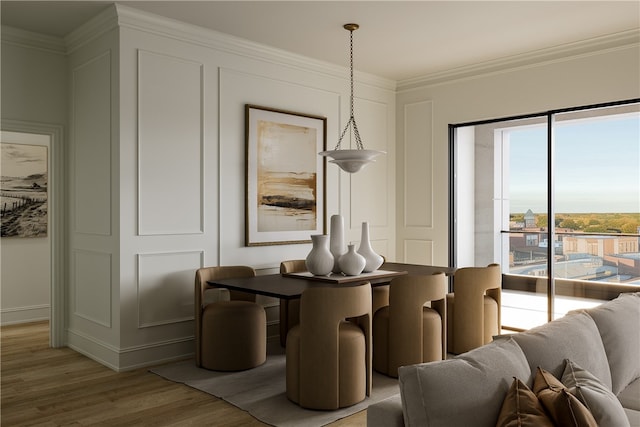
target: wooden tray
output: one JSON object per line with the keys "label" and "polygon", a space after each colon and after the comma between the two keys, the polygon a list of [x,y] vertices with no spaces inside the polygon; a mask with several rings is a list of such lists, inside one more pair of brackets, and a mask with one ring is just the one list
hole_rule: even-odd
{"label": "wooden tray", "polygon": [[347,276],[342,274],[332,273],[328,276],[315,276],[309,272],[287,273],[281,274],[286,277],[301,278],[333,283],[345,283],[364,280],[398,276],[407,274],[407,271],[397,271],[377,270],[375,271],[354,276]]}

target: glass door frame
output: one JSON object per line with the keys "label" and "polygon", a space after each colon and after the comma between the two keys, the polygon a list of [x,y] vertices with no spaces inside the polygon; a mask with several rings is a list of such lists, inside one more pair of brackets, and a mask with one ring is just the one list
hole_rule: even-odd
{"label": "glass door frame", "polygon": [[554,255],[555,228],[554,165],[555,158],[554,153],[555,144],[554,131],[554,119],[557,114],[599,109],[603,108],[623,106],[629,104],[640,103],[640,98],[633,99],[551,110],[543,112],[470,122],[449,124],[448,129],[448,170],[449,174],[448,181],[448,196],[449,218],[448,228],[449,248],[448,258],[450,267],[457,267],[457,231],[456,226],[457,210],[455,189],[456,175],[455,152],[456,144],[456,132],[458,128],[527,119],[546,117],[547,127],[547,191],[548,239],[551,243],[547,245],[547,269],[548,274],[547,287],[547,321],[553,321],[555,288]]}

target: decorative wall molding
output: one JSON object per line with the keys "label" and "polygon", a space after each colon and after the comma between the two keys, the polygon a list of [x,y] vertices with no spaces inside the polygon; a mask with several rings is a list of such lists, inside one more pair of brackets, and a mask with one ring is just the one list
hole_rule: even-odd
{"label": "decorative wall molding", "polygon": [[[120,26],[185,41],[229,53],[287,66],[305,71],[341,79],[346,79],[346,68],[288,52],[222,33],[141,11],[116,3],[62,39],[2,26],[2,42],[40,49],[62,54],[72,52],[104,33]],[[397,82],[366,73],[355,72],[356,80],[360,83],[379,88],[400,92],[489,74],[505,72],[515,69],[532,67],[552,62],[571,60],[581,56],[588,56],[606,51],[640,46],[640,30],[635,29],[506,57],[494,60],[436,72],[426,75],[398,81]]]}
{"label": "decorative wall molding", "polygon": [[[66,203],[64,187],[65,160],[65,134],[63,125],[19,120],[2,119],[1,126],[3,131],[34,133],[48,135],[50,139],[50,163],[51,169],[49,193],[50,235],[50,244],[51,268],[50,275],[51,279],[50,304],[47,308],[48,318],[50,322],[50,345],[55,348],[65,346],[65,322],[66,310],[65,279],[66,241],[65,237],[66,219]],[[3,315],[2,325],[5,319]]]}
{"label": "decorative wall molding", "polygon": [[[141,31],[217,50],[219,51],[298,69],[308,73],[322,74],[343,80],[348,78],[347,68],[339,66],[254,42],[227,34],[145,12],[120,4],[116,4],[88,22],[65,38],[68,44],[68,52],[73,51],[86,42],[102,33],[110,30],[115,26]],[[383,89],[394,91],[396,86],[394,81],[366,73],[355,72],[356,78],[360,83]]]}
{"label": "decorative wall molding", "polygon": [[8,325],[50,320],[50,304],[43,304],[38,305],[7,308],[0,310],[0,325],[4,326]]}
{"label": "decorative wall molding", "polygon": [[111,6],[106,8],[104,11],[92,18],[81,26],[64,37],[66,45],[66,53],[70,54],[85,45],[100,37],[104,34],[118,27],[118,19],[116,7]]}
{"label": "decorative wall molding", "polygon": [[20,47],[41,50],[50,53],[62,55],[66,55],[66,45],[64,39],[28,31],[3,25],[1,29],[1,39],[3,44],[15,45]]}
{"label": "decorative wall molding", "polygon": [[74,329],[68,329],[68,347],[104,365],[117,372],[122,372],[144,367],[184,359],[194,355],[193,335],[141,345],[119,348],[106,342],[97,339],[81,331]]}
{"label": "decorative wall molding", "polygon": [[194,317],[193,275],[195,271],[203,265],[205,253],[202,249],[189,251],[172,251],[137,254],[137,295],[138,329],[192,321]]}
{"label": "decorative wall molding", "polygon": [[75,249],[72,251],[73,273],[73,282],[75,286],[75,292],[73,292],[73,299],[72,314],[76,316],[106,328],[112,328],[112,254],[93,250]]}
{"label": "decorative wall molding", "polygon": [[404,227],[423,227],[429,229],[433,227],[434,185],[433,171],[434,167],[433,142],[433,101],[421,101],[414,103],[408,103],[404,105],[403,140],[403,198],[404,212],[403,221]]}
{"label": "decorative wall molding", "polygon": [[[200,234],[204,233],[204,214],[205,196],[204,192],[205,124],[205,67],[203,63],[165,54],[139,49],[137,73],[137,124],[137,135],[138,235],[167,235]],[[166,174],[177,165],[191,165],[179,175]],[[162,92],[156,89],[162,87]]]}
{"label": "decorative wall molding", "polygon": [[493,60],[433,73],[424,76],[403,80],[397,82],[397,92],[403,92],[412,90],[422,87],[443,84],[453,81],[476,78],[490,74],[507,72],[517,69],[531,68],[550,63],[573,60],[579,57],[595,55],[614,50],[640,47],[640,30],[636,29],[626,31],[543,49],[536,50]]}
{"label": "decorative wall molding", "polygon": [[[405,239],[403,243],[404,247],[404,258],[403,262],[413,264],[433,265],[433,241],[428,239]],[[411,257],[407,255],[411,253]]]}
{"label": "decorative wall molding", "polygon": [[112,58],[111,51],[106,50],[71,69],[72,116],[71,121],[72,153],[75,166],[73,170],[73,200],[75,204],[73,231],[79,234],[106,236],[112,236],[112,125]]}

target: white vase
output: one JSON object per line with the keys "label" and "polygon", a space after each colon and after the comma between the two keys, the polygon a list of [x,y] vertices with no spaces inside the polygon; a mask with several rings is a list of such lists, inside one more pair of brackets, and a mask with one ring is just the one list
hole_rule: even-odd
{"label": "white vase", "polygon": [[329,275],[333,268],[334,258],[329,249],[329,235],[311,235],[312,243],[313,244],[312,249],[306,257],[305,264],[308,271],[314,275],[323,276]]}
{"label": "white vase", "polygon": [[339,265],[339,259],[346,251],[344,236],[344,218],[340,215],[331,215],[330,236],[330,251],[334,258],[334,263],[332,271],[336,274],[341,272]]}
{"label": "white vase", "polygon": [[354,276],[360,274],[365,267],[366,261],[364,257],[355,251],[355,245],[348,245],[347,252],[339,258],[339,263],[341,271],[345,274],[350,276]]}
{"label": "white vase", "polygon": [[362,222],[362,235],[361,237],[360,246],[357,251],[360,254],[365,258],[366,264],[363,271],[366,273],[375,271],[382,265],[384,260],[382,256],[378,255],[371,246],[369,235],[369,226],[368,222]]}

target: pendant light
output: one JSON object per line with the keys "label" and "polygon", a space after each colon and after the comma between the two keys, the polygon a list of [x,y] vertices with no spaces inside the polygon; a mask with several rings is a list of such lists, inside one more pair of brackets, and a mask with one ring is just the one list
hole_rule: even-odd
{"label": "pendant light", "polygon": [[[370,163],[375,162],[374,158],[381,154],[387,154],[382,151],[364,149],[357,126],[354,115],[354,82],[353,59],[353,32],[359,28],[359,25],[354,23],[344,24],[344,28],[350,32],[350,117],[348,122],[341,134],[334,150],[325,151],[318,153],[320,155],[332,158],[331,163],[335,163],[343,170],[349,173],[353,173],[357,172]],[[356,145],[356,149],[341,149],[341,143],[349,128],[350,128],[355,138]]]}

